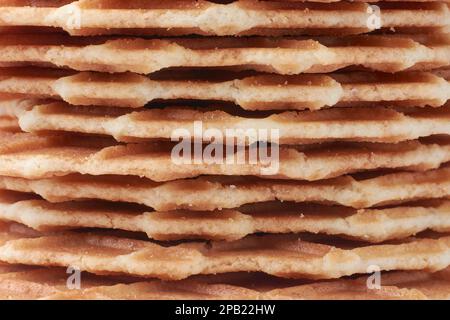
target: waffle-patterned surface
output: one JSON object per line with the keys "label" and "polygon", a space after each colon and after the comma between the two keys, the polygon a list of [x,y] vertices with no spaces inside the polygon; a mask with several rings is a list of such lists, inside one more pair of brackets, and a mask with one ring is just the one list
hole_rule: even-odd
{"label": "waffle-patterned surface", "polygon": [[450,232],[450,201],[428,203],[385,209],[359,210],[319,205],[282,205],[275,203],[249,207],[239,210],[228,210],[208,212],[181,211],[163,212],[152,212],[147,209],[130,205],[108,204],[93,202],[73,202],[54,204],[41,200],[30,199],[22,200],[23,195],[2,191],[0,199],[0,219],[20,223],[41,231],[88,228],[117,229],[127,231],[146,233],[149,238],[159,240],[205,239],[233,241],[254,233],[299,233],[304,232],[346,236],[363,241],[378,242],[407,237],[429,229],[439,232]]}
{"label": "waffle-patterned surface", "polygon": [[233,102],[247,110],[265,110],[306,109],[315,110],[332,106],[342,107],[381,104],[391,104],[416,107],[427,105],[435,107],[443,105],[450,98],[450,83],[439,77],[428,73],[411,72],[393,75],[374,73],[349,73],[343,74],[283,76],[270,75],[246,76],[231,73],[228,75],[221,73],[224,79],[217,79],[218,73],[208,72],[209,77],[202,80],[196,72],[186,72],[181,80],[178,74],[167,79],[160,75],[149,77],[129,73],[125,74],[101,74],[89,72],[74,74],[72,72],[50,69],[13,68],[0,70],[0,92],[4,94],[12,94],[28,98],[54,98],[61,99],[74,105],[99,105],[138,108],[156,100],[166,100],[185,99],[225,101]]}
{"label": "waffle-patterned surface", "polygon": [[36,136],[29,134],[4,134],[0,135],[0,175],[20,177],[33,179],[77,173],[95,175],[131,175],[145,177],[158,182],[208,175],[259,176],[266,178],[274,178],[304,180],[318,180],[336,177],[353,172],[383,168],[392,168],[420,171],[438,168],[441,164],[450,161],[450,145],[448,137],[435,137],[421,141],[412,141],[395,144],[351,143],[343,144],[335,143],[323,146],[287,147],[280,148],[278,158],[271,163],[261,161],[241,163],[238,159],[249,159],[251,149],[235,150],[234,157],[229,155],[219,164],[209,164],[194,154],[189,164],[175,162],[172,156],[173,144],[159,143],[117,145],[109,139],[66,136]]}
{"label": "waffle-patterned surface", "polygon": [[[81,107],[74,107],[65,103],[59,102],[37,106],[19,116],[20,127],[27,132],[42,132],[61,131],[114,136],[117,141],[128,142],[147,140],[170,140],[178,128],[185,128],[189,132],[193,141],[204,138],[205,130],[217,130],[228,142],[236,138],[236,132],[240,132],[241,140],[239,144],[251,144],[258,140],[267,139],[266,141],[283,144],[300,144],[333,141],[351,141],[393,143],[435,135],[450,135],[450,105],[437,109],[425,109],[405,114],[386,108],[335,108],[312,112],[287,112],[276,114],[263,118],[259,115],[235,115],[219,110],[211,111],[196,110],[190,107],[131,111],[124,109]],[[265,137],[251,137],[251,132],[256,133],[259,130],[276,131],[280,133],[274,139],[269,134]],[[201,122],[201,131],[195,128]]]}
{"label": "waffle-patterned surface", "polygon": [[26,26],[59,27],[73,34],[84,35],[116,33],[129,33],[163,35],[196,34],[209,35],[265,35],[330,33],[334,34],[361,33],[381,28],[422,27],[446,27],[449,23],[449,9],[444,3],[402,3],[386,2],[378,3],[380,8],[381,24],[371,23],[374,12],[367,3],[350,3],[342,2],[326,4],[242,0],[227,4],[221,4],[204,1],[171,1],[170,3],[157,1],[144,1],[122,2],[110,0],[82,0],[71,3],[67,1],[59,1],[54,4],[48,1],[2,1],[0,9],[1,26]]}
{"label": "waffle-patterned surface", "polygon": [[[114,273],[157,278],[165,280],[181,280],[193,275],[238,272],[261,272],[287,278],[331,279],[356,274],[368,273],[370,266],[377,265],[381,271],[394,270],[420,270],[439,271],[450,265],[450,239],[447,235],[439,238],[421,238],[400,243],[363,246],[347,245],[339,248],[335,239],[332,245],[302,240],[296,235],[253,236],[233,242],[221,242],[205,243],[195,242],[169,246],[164,246],[154,243],[98,234],[65,233],[34,238],[12,240],[0,247],[0,260],[7,263],[43,266],[76,266],[82,270],[99,274]],[[305,234],[302,239],[309,239]]]}
{"label": "waffle-patterned surface", "polygon": [[7,190],[37,194],[51,202],[63,202],[73,200],[97,199],[142,204],[160,211],[166,211],[179,209],[203,211],[238,208],[246,204],[274,201],[309,202],[339,204],[357,209],[411,202],[415,200],[446,198],[450,198],[450,168],[444,168],[422,172],[405,172],[379,175],[375,177],[361,180],[346,176],[324,181],[315,182],[266,180],[244,177],[205,177],[161,183],[156,183],[150,180],[133,177],[113,176],[94,176],[74,174],[63,177],[33,180],[4,176],[0,176],[0,188]]}
{"label": "waffle-patterned surface", "polygon": [[449,66],[449,35],[442,35],[420,38],[416,41],[406,38],[382,36],[362,36],[347,38],[294,39],[290,38],[243,38],[155,39],[125,38],[120,39],[68,37],[64,35],[21,34],[17,35],[0,35],[0,65],[5,66],[15,66],[23,64],[51,65],[70,68],[81,71],[120,72],[133,72],[143,74],[149,74],[170,67],[231,67],[235,69],[248,69],[273,72],[286,75],[292,75],[306,72],[311,73],[329,72],[350,66],[361,66],[371,69],[386,72],[394,72],[410,69],[428,69]]}

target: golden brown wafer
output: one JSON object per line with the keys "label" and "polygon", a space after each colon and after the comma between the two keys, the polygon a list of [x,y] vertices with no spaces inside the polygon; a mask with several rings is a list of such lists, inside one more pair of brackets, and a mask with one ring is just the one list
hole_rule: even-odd
{"label": "golden brown wafer", "polygon": [[[206,175],[238,175],[301,180],[318,180],[330,178],[354,172],[384,168],[422,171],[438,168],[441,164],[450,161],[450,145],[447,136],[395,144],[336,143],[332,145],[299,147],[280,147],[279,157],[253,162],[248,160],[254,149],[240,149],[214,163],[210,163],[207,158],[199,159],[198,155],[188,163],[173,157],[173,144],[160,143],[117,145],[109,139],[66,136],[36,136],[28,134],[1,134],[0,139],[0,175],[35,179],[76,173],[96,175],[114,174],[119,175],[133,175],[147,178],[159,182]],[[262,147],[256,151],[262,152],[267,151]],[[276,146],[271,146],[271,150],[277,150]]]}
{"label": "golden brown wafer", "polygon": [[125,72],[129,71],[142,74],[149,74],[169,67],[230,67],[273,72],[286,75],[305,73],[316,73],[329,72],[350,66],[361,66],[374,70],[389,72],[402,71],[418,65],[436,68],[448,66],[450,52],[449,35],[441,35],[437,44],[433,43],[429,47],[411,39],[385,36],[363,36],[344,38],[294,39],[296,38],[206,38],[184,39],[147,39],[131,38],[121,39],[69,37],[56,34],[43,37],[35,34],[23,35],[0,35],[0,65],[4,66],[25,64],[50,65],[73,68],[80,71]]}
{"label": "golden brown wafer", "polygon": [[[117,141],[127,142],[164,139],[162,140],[178,139],[178,130],[185,129],[192,141],[203,140],[211,130],[227,141],[232,141],[238,137],[241,144],[251,144],[258,140],[282,144],[305,144],[332,141],[351,141],[393,143],[435,135],[450,135],[450,105],[437,109],[427,109],[405,114],[386,108],[335,108],[312,112],[287,112],[271,115],[263,118],[259,115],[234,115],[220,110],[212,111],[195,110],[188,107],[130,111],[125,109],[76,107],[61,102],[37,106],[19,115],[19,123],[22,130],[28,132],[41,132],[62,131],[113,136]],[[259,137],[259,132],[265,132],[264,136]]]}
{"label": "golden brown wafer", "polygon": [[[0,298],[5,299],[23,300],[36,299],[63,299],[78,300],[95,299],[99,300],[121,299],[144,300],[150,299],[193,300],[258,299],[258,292],[246,288],[223,284],[204,284],[200,282],[187,280],[187,281],[173,283],[157,281],[141,282],[128,284],[115,281],[110,277],[99,277],[83,273],[80,277],[81,288],[69,288],[67,284],[69,275],[62,269],[38,269],[33,271],[23,272],[18,272],[0,275]],[[405,290],[407,296],[418,296]]]}
{"label": "golden brown wafer", "polygon": [[420,270],[439,271],[450,265],[450,238],[445,236],[435,239],[424,238],[402,243],[338,248],[335,240],[332,245],[322,244],[300,240],[297,235],[281,236],[255,236],[232,242],[199,243],[195,242],[166,247],[154,243],[110,236],[95,234],[66,233],[61,235],[47,236],[35,239],[25,239],[13,240],[0,247],[0,260],[4,262],[43,266],[60,266],[65,267],[75,265],[82,270],[94,273],[123,273],[136,276],[155,277],[161,279],[180,280],[197,274],[216,274],[241,271],[250,272],[259,272],[289,278],[331,279],[354,274],[367,273],[370,266],[377,265],[381,271],[392,270]]}
{"label": "golden brown wafer", "polygon": [[450,96],[450,83],[430,74],[414,72],[394,75],[362,73],[350,73],[330,75],[309,75],[287,76],[263,75],[234,79],[232,74],[224,80],[197,80],[195,71],[187,75],[187,79],[179,79],[175,76],[169,79],[151,78],[130,73],[122,74],[102,74],[89,72],[74,74],[70,71],[50,69],[16,68],[0,69],[0,93],[17,95],[28,98],[51,98],[62,99],[74,105],[98,105],[136,108],[145,106],[149,102],[156,100],[186,99],[231,101],[247,110],[319,109],[331,106],[359,106],[367,104],[388,103],[405,106],[411,105],[415,107],[429,105],[435,107],[443,105]]}
{"label": "golden brown wafer", "polygon": [[[446,270],[434,273],[422,272],[405,272],[383,273],[381,276],[382,287],[375,289],[368,289],[366,276],[355,280],[344,280],[330,281],[299,286],[295,286],[290,288],[276,289],[268,292],[268,296],[280,299],[301,299],[302,296],[306,296],[310,299],[383,299],[400,299],[406,294],[410,294],[417,295],[417,299],[422,299],[421,294],[428,299],[448,299],[450,292],[448,268]],[[379,294],[379,298],[375,296]]]}
{"label": "golden brown wafer", "polygon": [[82,275],[81,280],[82,288],[69,290],[66,283],[68,274],[60,269],[39,269],[28,272],[14,272],[0,276],[2,281],[0,285],[0,296],[5,299],[22,299],[83,300],[90,299],[103,300],[120,299],[143,300],[162,300],[166,299],[175,300],[206,300],[239,299],[243,300],[314,299],[350,299],[354,300],[365,299],[377,300],[386,299],[392,300],[413,299],[444,299],[448,297],[449,281],[445,271],[433,273],[421,272],[397,272],[390,274],[383,274],[383,280],[389,281],[390,285],[383,285],[378,288],[369,289],[366,283],[367,279],[363,277],[353,280],[345,279],[307,284],[279,286],[268,290],[263,289],[265,284],[273,281],[264,277],[244,275],[241,280],[257,282],[258,286],[249,288],[231,283],[221,277],[211,277],[207,280],[199,278],[173,282],[154,281],[127,283],[113,283],[110,277],[97,277],[90,275]]}
{"label": "golden brown wafer", "polygon": [[267,180],[244,177],[227,178],[221,177],[203,177],[195,179],[180,180],[163,183],[156,183],[147,179],[119,176],[89,176],[76,174],[63,177],[33,180],[12,177],[0,176],[0,188],[20,192],[36,193],[51,202],[62,202],[74,200],[99,199],[143,204],[158,211],[166,211],[179,209],[200,211],[204,210],[231,209],[247,204],[274,201],[309,202],[339,204],[357,209],[396,204],[426,199],[450,198],[450,168],[444,167],[440,169],[423,172],[403,172],[379,175],[375,177],[358,180],[350,176],[341,177],[330,180],[314,182]]}
{"label": "golden brown wafer", "polygon": [[[346,279],[318,282],[307,284],[298,284],[290,283],[282,285],[280,279],[272,280],[261,276],[243,275],[238,277],[239,282],[229,281],[228,277],[214,276],[207,279],[199,279],[171,282],[160,282],[156,281],[127,284],[121,284],[114,286],[93,287],[82,291],[61,291],[51,296],[43,297],[47,299],[132,299],[138,300],[149,299],[197,299],[198,293],[208,293],[206,299],[216,296],[216,299],[228,298],[268,300],[286,299],[291,300],[315,300],[319,299],[332,300],[348,299],[353,300],[367,299],[374,300],[386,299],[391,300],[414,299],[444,299],[448,298],[449,280],[446,270],[441,272],[432,273],[422,272],[398,272],[382,275],[382,279],[389,279],[390,285],[383,285],[378,288],[368,288],[367,277],[361,277],[355,280]],[[277,282],[276,286],[266,290],[265,285]],[[253,283],[250,290],[240,282]],[[397,287],[395,281],[399,282]]]}
{"label": "golden brown wafer", "polygon": [[21,200],[22,195],[3,191],[0,195],[0,219],[20,223],[40,231],[53,231],[86,228],[116,229],[126,231],[146,233],[149,238],[159,240],[203,239],[235,241],[254,233],[270,233],[275,234],[308,232],[350,237],[354,239],[371,242],[379,242],[408,237],[429,229],[439,232],[450,232],[450,201],[427,203],[385,209],[359,210],[319,205],[282,205],[278,203],[267,204],[234,210],[203,212],[183,211],[161,212],[152,212],[147,209],[129,205],[105,204],[94,202],[72,202],[55,204],[33,199]]}
{"label": "golden brown wafer", "polygon": [[221,4],[204,1],[174,1],[163,3],[157,1],[121,2],[106,0],[80,0],[63,6],[66,2],[50,5],[46,2],[12,1],[4,1],[0,10],[0,21],[2,26],[23,26],[60,27],[73,34],[86,35],[112,33],[129,33],[163,35],[190,34],[215,35],[265,35],[327,33],[339,34],[367,32],[381,28],[420,27],[444,27],[448,25],[449,15],[447,6],[442,3],[392,3],[386,2],[378,3],[376,9],[364,3],[350,3],[342,2],[327,4],[242,0],[227,4]]}

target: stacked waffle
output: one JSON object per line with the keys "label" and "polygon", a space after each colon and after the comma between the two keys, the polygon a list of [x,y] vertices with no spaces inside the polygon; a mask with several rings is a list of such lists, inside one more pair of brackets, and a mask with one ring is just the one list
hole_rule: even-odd
{"label": "stacked waffle", "polygon": [[[450,63],[449,6],[444,2],[377,2],[376,6],[361,2],[234,1],[212,2],[183,0],[163,1],[85,0],[77,1],[0,1],[0,94],[0,220],[0,298],[109,299],[403,299],[450,298],[450,103]],[[81,288],[69,288],[67,280],[67,271],[82,270]]]}

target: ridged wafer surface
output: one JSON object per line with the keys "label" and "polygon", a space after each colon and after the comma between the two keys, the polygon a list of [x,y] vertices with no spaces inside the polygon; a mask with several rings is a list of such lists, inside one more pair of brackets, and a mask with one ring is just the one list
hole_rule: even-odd
{"label": "ridged wafer surface", "polygon": [[264,236],[250,237],[233,242],[197,243],[186,243],[174,246],[164,247],[155,243],[95,234],[67,234],[47,236],[36,239],[13,240],[0,247],[0,260],[5,262],[45,266],[66,266],[76,265],[82,270],[94,273],[123,273],[137,276],[154,277],[162,279],[180,280],[197,274],[213,274],[244,271],[265,273],[282,277],[293,278],[330,279],[354,274],[367,273],[369,266],[376,264],[382,270],[441,270],[450,265],[450,238],[444,236],[438,239],[420,239],[399,244],[389,244],[344,248],[300,240],[298,236]]}
{"label": "ridged wafer surface", "polygon": [[381,273],[382,287],[369,289],[367,284],[368,278],[363,276],[355,280],[343,279],[305,284],[297,284],[295,280],[287,282],[258,275],[242,274],[204,277],[174,282],[153,281],[141,282],[125,282],[115,277],[102,277],[84,273],[81,274],[81,289],[76,289],[67,285],[69,275],[65,270],[48,268],[23,271],[25,267],[0,275],[0,296],[4,299],[72,299],[84,300],[89,299],[103,300],[118,299],[147,300],[168,299],[198,300],[215,299],[241,299],[250,300],[305,299],[309,300],[324,299],[350,299],[354,300],[367,299],[376,300],[387,299],[391,300],[410,299],[448,299],[450,292],[449,269],[434,273],[422,272],[403,272]]}
{"label": "ridged wafer surface", "polygon": [[330,75],[308,75],[288,76],[262,75],[247,77],[231,73],[223,79],[217,79],[217,72],[209,72],[210,77],[202,80],[197,78],[198,73],[194,72],[177,74],[164,79],[159,76],[148,77],[129,73],[125,74],[101,74],[89,72],[72,75],[72,72],[48,69],[14,68],[0,70],[0,93],[13,94],[29,98],[58,98],[74,105],[99,105],[136,108],[145,106],[149,102],[157,100],[192,99],[201,100],[217,100],[233,102],[247,110],[319,109],[331,106],[355,106],[393,103],[397,105],[417,107],[427,105],[437,107],[442,105],[450,98],[450,83],[432,74],[412,72],[394,75],[362,73],[354,73]]}
{"label": "ridged wafer surface", "polygon": [[[426,109],[404,114],[388,108],[336,108],[312,112],[287,112],[276,114],[263,118],[259,115],[239,116],[218,110],[212,111],[195,110],[189,107],[131,111],[124,109],[112,109],[85,107],[74,107],[65,103],[59,102],[45,105],[38,105],[18,116],[20,127],[27,132],[40,132],[61,131],[114,136],[115,140],[126,142],[161,139],[166,140],[177,139],[180,128],[185,130],[194,141],[203,140],[209,129],[219,132],[222,138],[231,141],[237,139],[239,144],[251,144],[259,140],[283,144],[299,144],[332,141],[352,141],[394,143],[434,135],[450,135],[450,105],[437,109]],[[265,136],[260,136],[259,132],[265,132]]]}
{"label": "ridged wafer surface", "polygon": [[[28,134],[1,134],[0,175],[37,179],[45,177],[60,176],[75,173],[98,175],[114,174],[119,175],[133,175],[148,178],[155,181],[165,181],[207,175],[238,175],[301,180],[318,180],[330,178],[353,172],[383,168],[401,168],[416,171],[421,171],[438,168],[441,164],[450,161],[450,146],[448,137],[439,137],[420,141],[413,141],[395,144],[374,144],[352,143],[303,147],[282,147],[279,151],[279,157],[268,158],[253,162],[249,160],[253,149],[240,149],[220,159],[219,163],[211,163],[200,158],[198,153],[188,162],[180,162],[178,157],[173,157],[173,145],[162,143],[118,145],[108,139],[65,136],[36,136]],[[275,145],[268,150],[259,147],[258,154],[277,150]]]}
{"label": "ridged wafer surface", "polygon": [[[368,289],[368,280],[366,276],[355,280],[341,280],[324,282],[273,290],[269,292],[271,296],[280,299],[301,299],[302,296],[306,296],[311,299],[401,299],[406,294],[416,295],[416,299],[424,299],[420,296],[424,296],[428,299],[448,299],[450,295],[449,269],[434,273],[422,272],[404,272],[382,273],[381,278],[382,286],[379,290],[375,289]],[[326,298],[321,298],[322,294]],[[379,293],[380,297],[376,297]]]}
{"label": "ridged wafer surface", "polygon": [[266,285],[274,281],[260,276],[242,276],[243,280],[258,283],[258,288],[239,286],[225,278],[212,277],[208,279],[196,279],[173,282],[153,281],[129,283],[114,283],[110,277],[98,277],[82,274],[81,279],[82,288],[69,290],[67,286],[67,273],[59,269],[39,269],[27,273],[17,272],[1,275],[0,296],[5,299],[28,299],[79,300],[92,299],[101,300],[120,299],[143,300],[163,300],[167,299],[176,300],[212,300],[231,299],[255,300],[300,299],[372,299],[376,300],[387,299],[391,300],[412,299],[444,299],[448,297],[449,281],[445,271],[435,273],[417,272],[398,272],[391,274],[383,275],[383,279],[391,284],[374,289],[368,289],[366,283],[367,279],[363,277],[356,280],[345,279],[300,285],[288,284],[267,290],[261,289]]}
{"label": "ridged wafer surface", "polygon": [[146,179],[118,176],[100,176],[72,175],[54,178],[33,180],[12,177],[0,176],[1,189],[38,194],[51,202],[62,202],[73,200],[98,199],[142,204],[160,211],[181,209],[198,211],[237,208],[246,204],[273,201],[309,202],[338,204],[359,209],[375,206],[389,205],[423,199],[450,198],[450,169],[446,167],[440,169],[423,172],[410,172],[387,174],[361,180],[348,176],[341,177],[326,181],[312,182],[266,180],[244,177],[229,178],[217,177],[206,177],[160,183],[156,183]]}
{"label": "ridged wafer surface", "polygon": [[[448,7],[441,3],[378,3],[381,8],[379,13],[364,3],[305,4],[292,2],[275,2],[243,0],[227,4],[220,4],[204,1],[172,1],[168,3],[153,1],[123,2],[108,0],[80,0],[61,7],[66,1],[51,5],[46,2],[12,1],[3,1],[0,10],[0,21],[2,26],[27,26],[60,27],[73,34],[86,35],[116,33],[128,33],[166,35],[187,34],[218,35],[251,35],[260,34],[265,35],[327,33],[362,33],[381,28],[404,27],[441,27],[448,26],[449,16]],[[381,24],[377,23],[377,15],[382,17]],[[26,7],[31,4],[38,7]]]}
{"label": "ridged wafer surface", "polygon": [[[82,273],[80,277],[81,288],[68,287],[68,274],[62,269],[39,269],[27,272],[18,272],[0,275],[0,298],[17,300],[27,299],[61,299],[80,300],[92,299],[101,300],[120,299],[145,300],[152,299],[191,300],[258,299],[259,292],[234,285],[220,284],[209,284],[190,280],[172,283],[157,281],[130,283],[122,283],[110,277],[100,277]],[[416,295],[406,291],[407,297]]]}
{"label": "ridged wafer surface", "polygon": [[20,223],[41,231],[87,228],[117,229],[127,231],[146,233],[149,238],[159,240],[206,239],[233,241],[254,233],[271,233],[275,234],[308,232],[351,237],[355,239],[372,242],[377,242],[408,237],[429,229],[440,232],[450,232],[450,201],[385,209],[357,210],[340,207],[313,205],[282,205],[278,203],[267,204],[234,210],[206,212],[181,211],[163,212],[152,212],[145,209],[129,205],[116,205],[87,202],[53,204],[42,200],[21,200],[22,195],[3,191],[0,198],[0,219]]}
{"label": "ridged wafer surface", "polygon": [[347,38],[296,39],[286,38],[244,38],[149,39],[131,38],[121,39],[68,37],[63,35],[47,35],[43,37],[37,34],[1,35],[0,40],[0,62],[3,66],[24,64],[53,65],[70,68],[81,71],[122,72],[129,71],[142,74],[149,74],[170,67],[230,67],[273,72],[281,74],[290,75],[306,72],[311,73],[328,72],[350,66],[361,66],[378,71],[395,72],[411,68],[426,69],[449,66],[449,42],[448,35],[443,35],[421,43],[410,39],[394,37],[362,36]]}

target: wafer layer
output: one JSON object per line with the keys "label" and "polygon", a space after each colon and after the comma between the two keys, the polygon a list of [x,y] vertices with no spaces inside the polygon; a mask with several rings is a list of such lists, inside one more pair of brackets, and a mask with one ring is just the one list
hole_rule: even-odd
{"label": "wafer layer", "polygon": [[63,177],[33,180],[2,176],[0,178],[0,188],[19,192],[36,193],[51,202],[62,202],[73,200],[98,199],[142,204],[160,211],[181,209],[198,211],[237,208],[245,204],[274,201],[309,202],[338,204],[359,209],[375,206],[389,205],[423,199],[450,198],[450,170],[445,167],[440,169],[423,172],[410,172],[387,174],[362,180],[357,180],[350,176],[341,177],[325,181],[313,182],[266,180],[244,177],[229,178],[219,177],[206,177],[162,183],[156,183],[149,180],[131,177],[71,175]]}
{"label": "wafer layer", "polygon": [[231,73],[222,80],[213,78],[218,75],[212,71],[209,79],[196,79],[198,73],[194,72],[177,74],[167,79],[163,79],[157,75],[150,78],[134,74],[116,74],[80,73],[72,75],[70,71],[25,68],[0,70],[0,93],[18,95],[29,98],[58,98],[75,105],[99,105],[138,108],[156,100],[165,100],[186,99],[228,101],[233,102],[247,110],[319,109],[331,106],[345,106],[381,103],[390,103],[415,107],[427,105],[437,107],[442,105],[450,98],[450,83],[439,77],[426,73],[414,72],[394,75],[363,73],[353,73],[330,75],[309,75],[287,76],[263,75],[233,79],[242,75]]}
{"label": "wafer layer", "polygon": [[[242,287],[224,284],[208,284],[196,281],[188,281],[169,283],[157,281],[134,283],[120,283],[109,277],[98,277],[82,273],[81,280],[82,289],[69,289],[67,285],[68,274],[64,270],[56,269],[39,269],[29,272],[19,272],[0,275],[0,299],[43,299],[84,300],[88,299],[103,300],[118,299],[145,300],[149,299],[194,300],[258,299],[258,292]],[[418,294],[405,290],[401,291],[407,296],[418,297]]]}
{"label": "wafer layer", "polygon": [[[300,299],[304,295],[313,299],[329,299],[333,300],[338,299],[359,299],[358,296],[362,294],[361,299],[372,299],[371,294],[381,294],[380,299],[387,299],[392,294],[392,299],[400,299],[405,295],[413,294],[418,294],[417,298],[421,299],[419,295],[423,295],[430,299],[448,299],[450,291],[449,282],[449,274],[448,269],[443,271],[434,273],[420,272],[405,272],[383,273],[381,279],[383,286],[382,288],[373,290],[367,289],[368,283],[368,279],[364,277],[352,281],[344,280],[330,281],[282,289],[270,291],[270,296],[275,296],[279,299]],[[324,298],[320,297],[323,293],[326,297]],[[407,294],[405,288],[410,291]],[[311,297],[307,292],[312,293]],[[374,296],[373,299],[379,299]],[[385,292],[384,288],[388,289]],[[403,293],[397,290],[400,289]]]}
{"label": "wafer layer", "polygon": [[[254,35],[330,33],[362,33],[381,28],[410,27],[448,27],[449,16],[448,7],[441,3],[380,3],[376,10],[367,4],[359,3],[306,4],[291,2],[277,2],[241,0],[228,4],[221,4],[204,1],[178,1],[167,3],[155,1],[121,2],[106,0],[81,0],[61,7],[66,1],[51,5],[46,2],[14,1],[4,1],[0,10],[0,20],[2,26],[27,26],[60,27],[73,34],[85,35],[115,33],[129,33],[165,35],[188,34],[217,35]],[[31,4],[38,7],[27,7]]]}
{"label": "wafer layer", "polygon": [[120,230],[146,233],[149,238],[159,240],[205,239],[233,241],[254,233],[270,233],[275,234],[308,232],[351,237],[355,239],[372,242],[380,242],[393,239],[404,238],[429,229],[440,232],[450,232],[450,201],[385,209],[369,210],[357,210],[338,207],[311,205],[282,205],[276,203],[250,207],[239,210],[230,210],[207,212],[177,211],[169,212],[150,212],[143,208],[127,205],[115,205],[87,202],[54,204],[41,200],[30,199],[22,200],[22,195],[3,191],[0,200],[0,219],[7,221],[18,222],[40,231],[88,228],[116,229]]}
{"label": "wafer layer", "polygon": [[[29,300],[40,299],[53,296],[65,292],[70,296],[70,290],[68,286],[68,278],[70,275],[63,270],[55,269],[38,269],[24,272],[13,272],[0,275],[0,299]],[[106,278],[102,278],[89,275],[83,273],[82,282],[82,286],[84,290],[96,288],[100,289],[107,286],[112,286],[115,284],[113,280]],[[81,290],[71,289],[77,291],[81,295]]]}
{"label": "wafer layer", "polygon": [[[387,299],[391,300],[412,299],[444,299],[448,297],[449,282],[447,270],[435,273],[417,272],[410,273],[398,272],[387,275],[383,275],[383,279],[389,281],[391,285],[368,290],[365,277],[355,280],[344,279],[303,285],[294,285],[267,290],[256,288],[249,289],[232,283],[228,284],[226,279],[213,281],[200,279],[172,282],[152,281],[144,282],[111,284],[108,277],[81,276],[83,288],[79,290],[69,290],[66,285],[67,275],[63,270],[55,269],[41,269],[30,272],[18,272],[1,275],[0,296],[4,299],[87,299],[106,300],[115,299],[150,300],[166,299],[195,300],[249,299],[255,300],[292,299]],[[263,286],[272,281],[259,277],[245,276]]]}
{"label": "wafer layer", "polygon": [[228,67],[273,72],[288,75],[303,73],[315,73],[328,72],[350,66],[361,66],[378,71],[395,72],[412,68],[425,69],[449,66],[449,35],[422,38],[417,41],[407,38],[375,36],[364,36],[345,38],[326,38],[298,40],[293,39],[247,38],[243,39],[226,38],[174,39],[169,40],[132,38],[111,40],[107,38],[89,38],[69,37],[62,35],[47,35],[43,37],[37,34],[5,35],[0,37],[0,65],[19,65],[23,64],[54,65],[82,71],[120,72],[129,71],[142,74],[149,74],[169,67]]}
{"label": "wafer layer", "polygon": [[420,239],[399,244],[387,244],[343,249],[332,246],[299,240],[298,236],[273,236],[251,237],[234,242],[198,243],[187,243],[174,246],[165,247],[149,242],[91,234],[69,234],[50,236],[33,239],[12,240],[0,247],[0,260],[10,263],[47,266],[76,266],[85,271],[96,273],[124,273],[132,275],[174,280],[178,280],[199,274],[213,274],[244,271],[253,272],[261,272],[287,278],[303,278],[324,279],[339,278],[343,276],[370,272],[368,267],[375,264],[382,270],[441,270],[450,265],[450,241],[448,237],[436,239]]}
{"label": "wafer layer", "polygon": [[[75,173],[98,175],[112,174],[119,175],[133,175],[148,178],[155,181],[165,181],[207,175],[245,175],[298,180],[318,180],[330,178],[353,172],[383,168],[401,168],[416,171],[422,171],[437,168],[444,163],[450,161],[450,145],[447,137],[429,139],[422,142],[413,141],[391,145],[387,144],[338,144],[321,146],[297,147],[281,147],[271,146],[267,151],[263,145],[256,151],[260,154],[275,152],[269,157],[251,157],[255,147],[239,149],[211,162],[194,151],[194,156],[187,159],[176,156],[172,144],[161,143],[116,145],[110,139],[56,136],[40,137],[28,134],[3,134],[1,138],[2,146],[0,150],[0,175],[12,176],[35,179],[44,177],[59,176]],[[279,157],[273,157],[278,152]]]}
{"label": "wafer layer", "polygon": [[[107,135],[112,136],[118,141],[133,141],[163,139],[168,140],[186,136],[194,141],[207,141],[216,137],[230,141],[238,140],[238,144],[251,144],[258,141],[265,141],[282,144],[300,144],[331,141],[354,141],[392,143],[434,135],[450,135],[450,106],[437,109],[426,109],[404,114],[388,108],[369,108],[333,109],[310,112],[286,112],[262,118],[258,115],[240,116],[221,111],[205,111],[188,108],[171,108],[147,110],[132,112],[125,109],[112,109],[85,107],[74,107],[65,103],[58,102],[45,105],[38,105],[18,116],[20,127],[27,132],[39,132],[60,131]],[[208,138],[212,133],[214,129],[214,135]]]}

